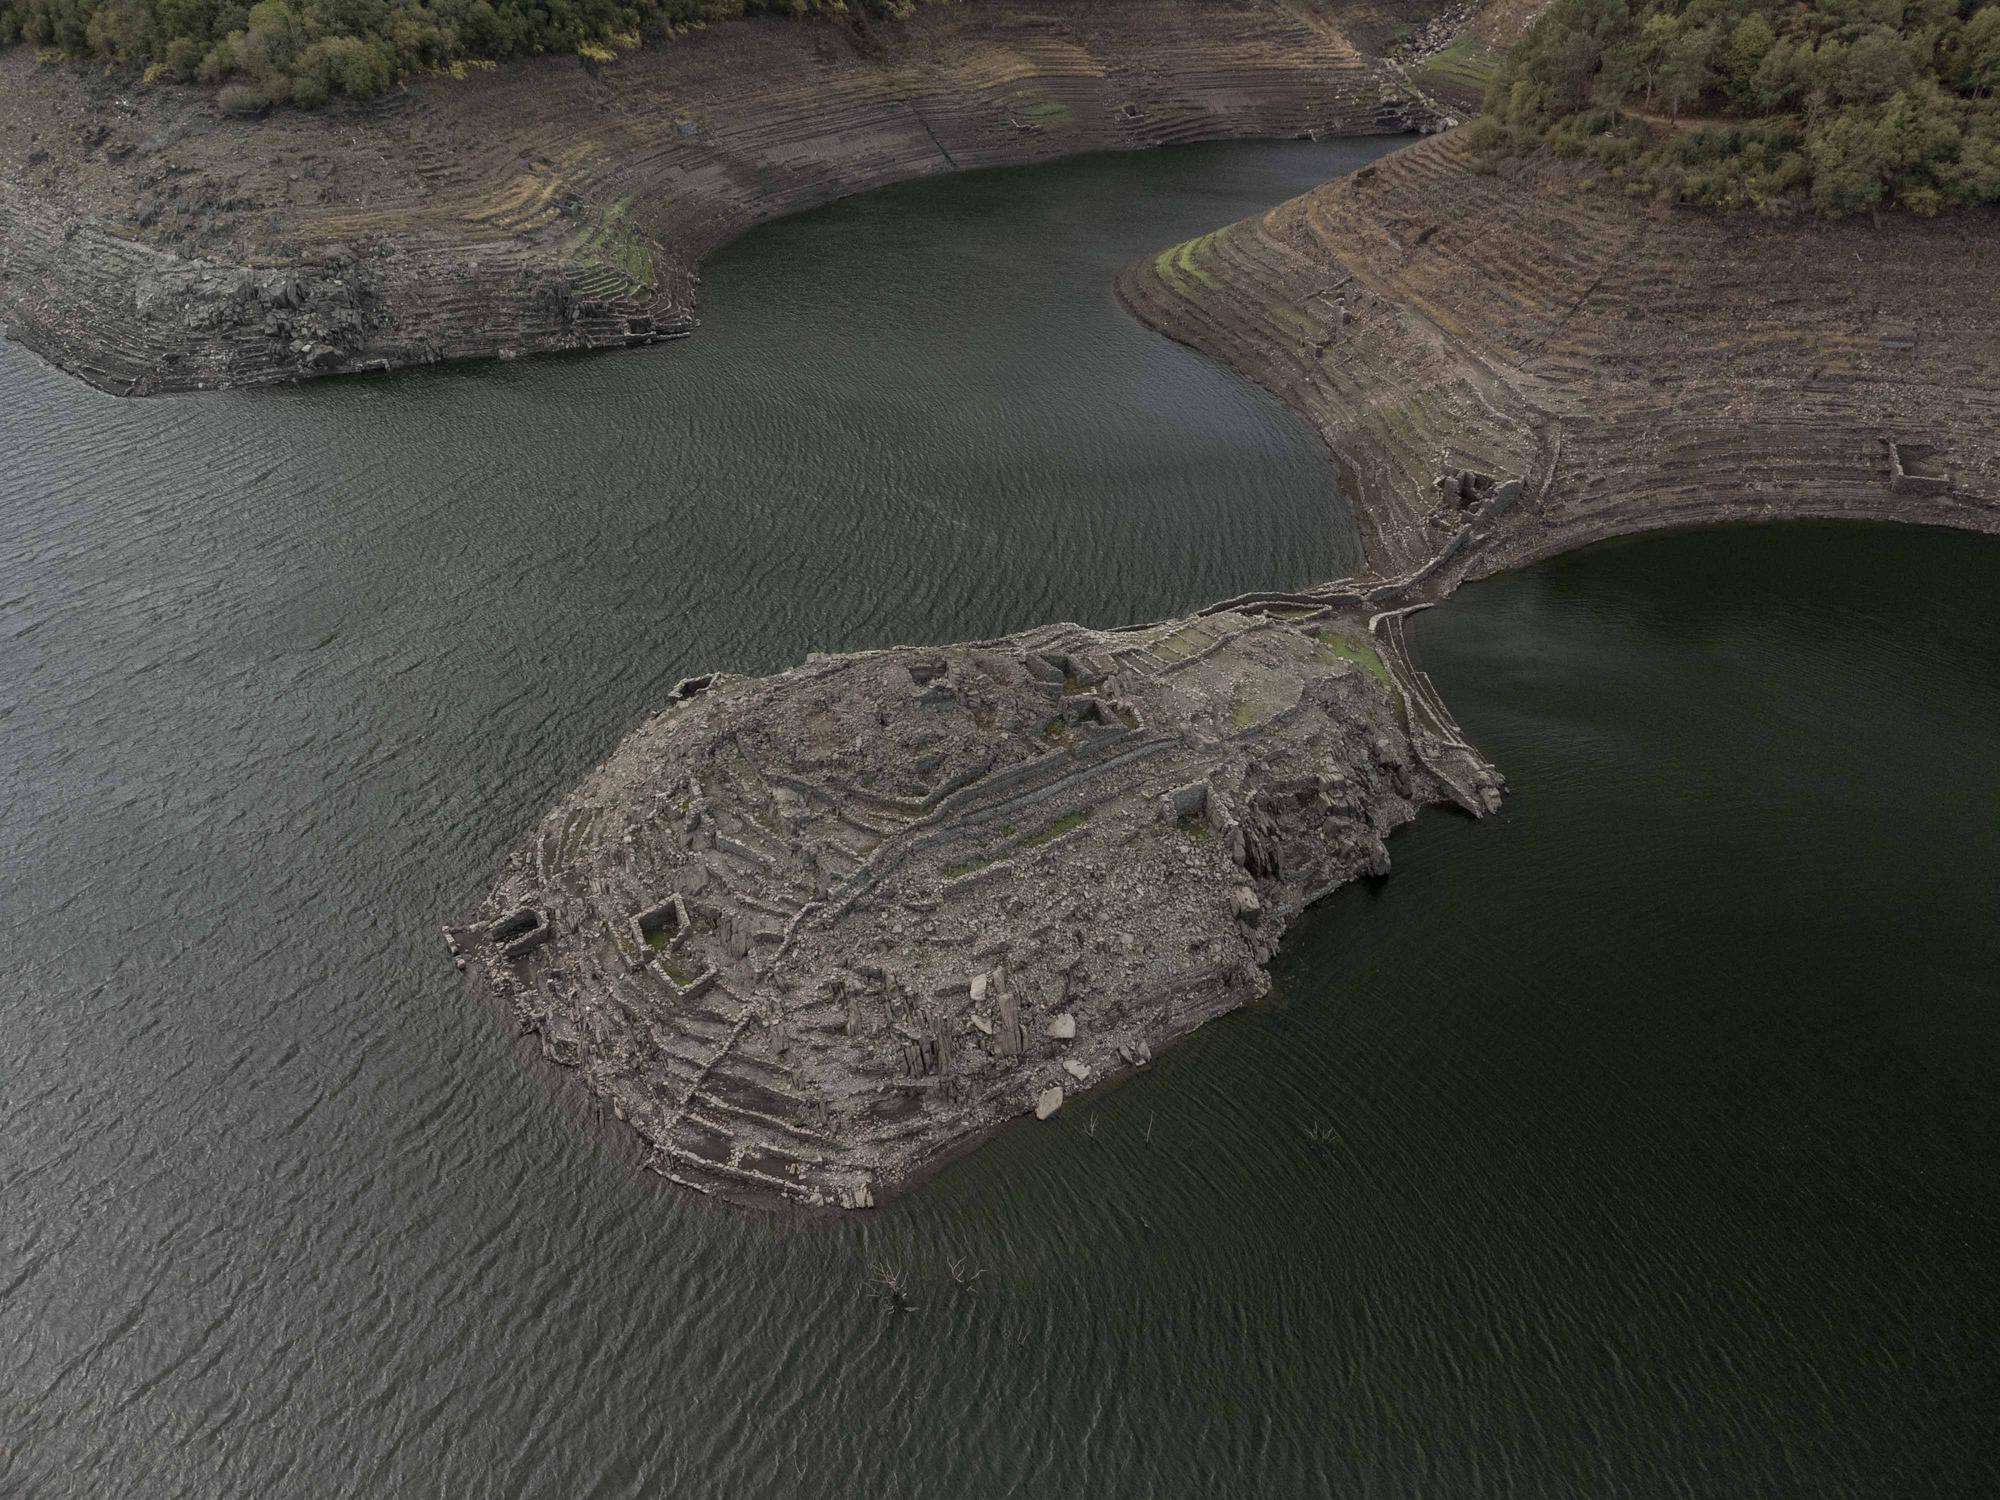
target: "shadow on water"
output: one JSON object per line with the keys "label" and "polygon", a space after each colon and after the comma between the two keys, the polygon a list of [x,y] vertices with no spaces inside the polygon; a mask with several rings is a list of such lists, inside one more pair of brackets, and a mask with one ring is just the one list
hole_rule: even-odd
{"label": "shadow on water", "polygon": [[[1673,538],[1557,563],[1470,590],[1412,630],[1439,688],[1518,789],[1497,822],[1423,821],[1396,841],[1392,880],[1328,901],[1286,951],[1274,1002],[1198,1034],[1136,1080],[993,1143],[893,1210],[820,1232],[712,1211],[657,1189],[452,975],[437,937],[531,822],[686,671],[780,667],[815,649],[990,634],[1065,615],[1108,624],[1342,571],[1350,543],[1314,436],[1267,397],[1123,319],[1107,286],[1122,259],[1240,216],[1379,151],[1381,143],[1194,151],[916,185],[759,232],[712,265],[696,340],[604,359],[450,370],[238,398],[112,403],[0,349],[10,465],[0,475],[0,977],[1,1490],[11,1494],[635,1496],[1044,1494],[1859,1495],[1975,1493],[1992,1474],[1994,1015],[1992,923],[2000,706],[1979,541],[1828,529]],[[915,1311],[895,1313],[869,1286],[877,1266],[901,1272]]]}

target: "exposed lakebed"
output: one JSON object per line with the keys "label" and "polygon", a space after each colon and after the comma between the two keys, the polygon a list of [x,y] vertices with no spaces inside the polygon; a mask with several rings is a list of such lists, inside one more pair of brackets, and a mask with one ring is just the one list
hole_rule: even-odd
{"label": "exposed lakebed", "polygon": [[[1050,1494],[1948,1494],[1993,1479],[1995,1097],[2000,674],[1986,541],[1925,533],[1811,528],[1677,537],[1577,557],[1469,589],[1411,629],[1425,667],[1516,792],[1498,821],[1429,816],[1396,840],[1390,881],[1340,893],[1294,935],[1274,1003],[1204,1030],[1137,1081],[993,1143],[870,1221],[808,1231],[698,1205],[648,1179],[450,971],[435,927],[482,893],[502,852],[688,670],[777,668],[812,650],[985,635],[1065,616],[1110,624],[1345,571],[1352,545],[1313,435],[1265,395],[1123,318],[1108,285],[1122,259],[1251,212],[1382,148],[1381,144],[1201,149],[902,188],[757,234],[712,264],[695,341],[633,355],[436,372],[257,396],[117,404],[0,348],[0,734],[6,735],[0,1259],[0,1487],[28,1494]],[[919,1311],[892,1315],[867,1290],[876,1264],[903,1269]]]}

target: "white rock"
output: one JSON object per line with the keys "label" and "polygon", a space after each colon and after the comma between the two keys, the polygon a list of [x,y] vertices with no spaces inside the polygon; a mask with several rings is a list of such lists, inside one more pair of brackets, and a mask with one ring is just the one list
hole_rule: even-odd
{"label": "white rock", "polygon": [[974,1004],[984,1002],[988,989],[988,976],[985,972],[972,976],[970,983],[970,998]]}
{"label": "white rock", "polygon": [[1073,1059],[1065,1059],[1062,1065],[1065,1071],[1080,1082],[1088,1078],[1088,1069],[1084,1064],[1072,1058]]}
{"label": "white rock", "polygon": [[1048,1037],[1059,1040],[1070,1040],[1076,1036],[1076,1022],[1072,1013],[1064,1012],[1053,1017],[1047,1024],[1045,1031]]}
{"label": "white rock", "polygon": [[1064,1101],[1064,1091],[1061,1085],[1052,1085],[1039,1094],[1035,1108],[1035,1115],[1038,1120],[1046,1120],[1061,1108]]}

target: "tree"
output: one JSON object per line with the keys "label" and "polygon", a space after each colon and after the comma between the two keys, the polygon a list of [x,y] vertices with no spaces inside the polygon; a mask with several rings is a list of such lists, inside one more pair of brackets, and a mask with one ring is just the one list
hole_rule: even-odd
{"label": "tree", "polygon": [[1634,49],[1644,86],[1645,103],[1652,108],[1663,68],[1682,35],[1682,24],[1678,17],[1664,12],[1657,12],[1647,18]]}
{"label": "tree", "polygon": [[86,30],[93,55],[105,61],[127,66],[141,66],[151,55],[151,18],[142,0],[107,0],[91,13],[86,24]]}
{"label": "tree", "polygon": [[1837,76],[1837,89],[1844,102],[1877,103],[1886,100],[1913,81],[1916,69],[1907,47],[1896,32],[1877,26],[1858,37],[1847,50]]}
{"label": "tree", "polygon": [[1718,80],[1712,61],[1718,36],[1713,27],[1702,27],[1678,36],[1669,46],[1658,76],[1658,88],[1670,114],[1677,117],[1682,108],[1699,100],[1715,86]]}
{"label": "tree", "polygon": [[1802,50],[1788,39],[1780,39],[1764,56],[1758,67],[1752,86],[1752,98],[1755,109],[1768,113],[1794,106],[1801,102],[1807,89],[1810,67],[1810,52]]}
{"label": "tree", "polygon": [[1777,40],[1775,31],[1762,15],[1754,12],[1740,20],[1730,35],[1725,62],[1727,85],[1733,101],[1743,108],[1756,108],[1760,106],[1759,78]]}
{"label": "tree", "polygon": [[1587,100],[1590,81],[1600,65],[1601,53],[1595,41],[1581,30],[1568,32],[1550,52],[1546,65],[1548,89],[1546,103],[1557,114],[1568,114],[1580,109]]}
{"label": "tree", "polygon": [[1988,98],[2000,91],[2000,6],[1989,5],[1975,12],[1964,24],[1959,33],[1950,58],[1948,79],[1955,88],[1975,98]]}

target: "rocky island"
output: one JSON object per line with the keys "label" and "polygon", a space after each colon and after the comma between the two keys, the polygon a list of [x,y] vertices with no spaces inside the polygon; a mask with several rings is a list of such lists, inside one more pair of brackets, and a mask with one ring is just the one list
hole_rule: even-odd
{"label": "rocky island", "polygon": [[1059,625],[980,644],[823,657],[774,678],[695,678],[543,821],[473,921],[446,932],[454,954],[483,973],[542,1047],[638,1133],[662,1176],[742,1202],[867,1208],[1010,1117],[1054,1114],[1069,1096],[1147,1062],[1161,1045],[1265,991],[1264,965],[1297,912],[1344,881],[1388,872],[1385,837],[1427,803],[1454,802],[1478,815],[1499,805],[1499,783],[1419,683],[1377,650],[1357,597],[1333,603],[1254,599],[1184,620],[1112,633]]}

